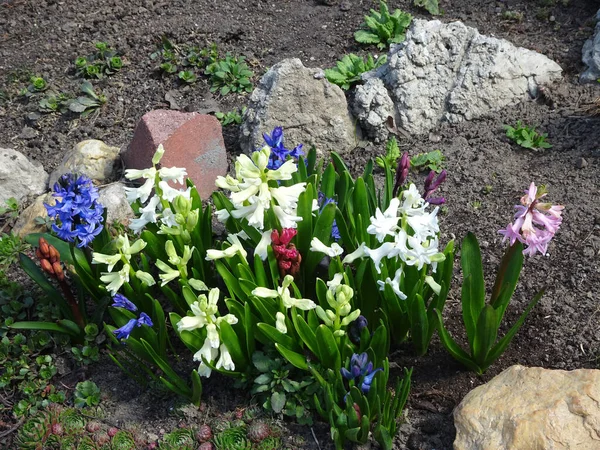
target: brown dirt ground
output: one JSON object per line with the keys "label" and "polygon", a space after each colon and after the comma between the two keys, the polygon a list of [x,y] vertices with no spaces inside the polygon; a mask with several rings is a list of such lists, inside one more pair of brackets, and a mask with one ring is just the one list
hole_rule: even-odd
{"label": "brown dirt ground", "polygon": [[[580,86],[577,81],[583,42],[592,34],[593,17],[599,6],[598,1],[512,0],[501,1],[473,0],[440,1],[444,21],[462,20],[485,34],[493,34],[542,53],[557,61],[564,69],[564,81],[548,87],[548,98],[506,109],[487,118],[452,126],[443,126],[432,135],[400,140],[401,148],[414,154],[440,148],[446,157],[450,176],[443,189],[448,209],[442,220],[442,243],[453,237],[460,239],[470,230],[476,233],[482,245],[486,273],[493,274],[503,250],[497,233],[512,217],[512,206],[531,181],[549,186],[551,200],[566,206],[564,223],[546,256],[527,259],[520,284],[506,315],[505,332],[537,291],[546,286],[546,293],[504,356],[481,378],[464,370],[448,356],[435,337],[427,357],[414,358],[409,347],[396,349],[390,359],[399,366],[415,367],[406,423],[401,428],[396,449],[450,450],[455,435],[451,412],[467,392],[514,364],[560,369],[595,368],[600,340],[598,313],[600,306],[600,216],[597,195],[600,182],[600,120],[586,109],[600,93],[597,85]],[[52,171],[66,150],[82,139],[96,138],[117,146],[126,146],[140,117],[149,110],[169,107],[164,95],[172,90],[179,106],[186,111],[228,111],[245,103],[245,96],[221,97],[210,93],[206,81],[183,87],[173,78],[163,77],[155,71],[156,63],[149,58],[163,33],[177,43],[217,43],[222,50],[246,55],[257,78],[270,66],[286,57],[300,57],[306,66],[330,67],[347,52],[363,52],[351,37],[375,1],[359,1],[267,0],[131,0],[32,1],[4,0],[0,5],[0,146],[17,149]],[[75,92],[79,83],[72,70],[75,57],[89,53],[95,41],[106,41],[125,55],[127,64],[120,73],[95,83],[110,99],[99,115],[83,120],[51,114],[35,118],[36,102],[23,101],[15,95],[25,84],[23,74],[39,73],[58,88]],[[120,423],[134,422],[147,431],[170,430],[180,419],[171,414],[175,399],[139,389],[107,361],[89,373],[107,395],[109,417]],[[535,125],[548,134],[553,147],[543,153],[518,148],[504,137],[503,126],[519,120]],[[212,377],[206,384],[207,404],[217,411],[226,411],[248,403],[244,396],[231,393],[227,379]],[[458,291],[454,290],[444,313],[452,335],[463,337]],[[352,167],[360,171],[366,160],[384,151],[381,147],[372,146],[347,156]],[[288,444],[293,448],[319,448],[307,427],[288,425],[293,435],[304,436],[306,444]],[[408,10],[417,17],[431,18],[405,0],[390,2],[390,6]],[[238,153],[236,130],[230,127],[225,130],[228,152]],[[315,435],[323,449],[329,447],[327,426],[315,426]],[[524,13],[521,23],[502,20],[506,10]],[[24,139],[21,132],[26,125],[36,130],[36,137]]]}

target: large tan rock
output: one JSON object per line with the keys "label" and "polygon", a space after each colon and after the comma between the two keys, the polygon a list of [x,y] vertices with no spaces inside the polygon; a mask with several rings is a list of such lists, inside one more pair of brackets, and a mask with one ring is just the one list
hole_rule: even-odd
{"label": "large tan rock", "polygon": [[600,450],[600,370],[583,369],[570,371],[529,368],[517,365],[509,368],[486,384],[478,387],[467,394],[454,412],[454,417],[457,434],[454,444],[454,450]]}
{"label": "large tan rock", "polygon": [[47,229],[45,222],[40,223],[36,220],[38,217],[44,220],[48,218],[47,210],[43,203],[47,203],[52,206],[56,204],[56,200],[52,195],[52,193],[47,193],[37,197],[26,209],[21,212],[12,230],[13,233],[23,238],[31,233],[45,232]]}

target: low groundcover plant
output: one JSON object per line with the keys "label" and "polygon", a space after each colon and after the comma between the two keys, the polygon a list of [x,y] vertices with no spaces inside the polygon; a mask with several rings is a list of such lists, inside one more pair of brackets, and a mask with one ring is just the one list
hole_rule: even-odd
{"label": "low groundcover plant", "polygon": [[[85,304],[86,295],[96,300],[95,315],[109,336],[111,359],[136,380],[158,379],[168,388],[198,405],[202,394],[202,379],[216,372],[235,378],[238,385],[251,387],[263,406],[277,415],[287,415],[309,424],[314,413],[329,423],[336,449],[343,449],[347,442],[366,443],[371,435],[384,449],[390,449],[411,386],[411,370],[406,369],[390,390],[390,347],[409,341],[418,355],[425,354],[436,328],[449,352],[469,368],[481,373],[502,353],[520,326],[522,319],[496,347],[492,347],[500,321],[514,290],[521,267],[524,243],[526,254],[544,253],[560,222],[561,207],[539,202],[546,192],[532,185],[517,210],[514,222],[501,232],[511,243],[489,305],[485,307],[481,260],[475,237],[469,234],[462,244],[463,290],[463,315],[472,353],[468,354],[453,342],[443,326],[442,315],[453,274],[454,242],[441,243],[438,212],[445,199],[436,194],[446,179],[446,171],[429,173],[422,189],[408,180],[411,161],[406,152],[395,169],[386,158],[381,159],[384,181],[378,190],[370,161],[361,175],[352,178],[342,158],[333,151],[330,163],[318,162],[315,148],[305,153],[302,146],[286,149],[281,127],[264,134],[266,145],[250,154],[237,156],[233,173],[215,180],[222,192],[213,193],[214,217],[226,227],[223,236],[212,235],[213,207],[205,206],[183,168],[159,166],[165,149],[158,147],[150,168],[126,171],[125,178],[142,182],[127,189],[127,196],[136,214],[127,231],[109,235],[93,186],[84,179],[69,175],[55,193],[61,199],[52,210],[58,219],[52,230],[69,244],[47,234],[53,252],[40,240],[41,271],[25,260],[28,270],[48,292],[62,299],[64,321],[43,328],[53,331],[78,330],[93,320]],[[74,306],[54,289],[44,274],[76,290]],[[173,339],[179,339],[190,352],[176,354]],[[176,359],[189,361],[190,378],[184,376],[185,365],[174,365]],[[69,266],[54,265],[63,259]]]}

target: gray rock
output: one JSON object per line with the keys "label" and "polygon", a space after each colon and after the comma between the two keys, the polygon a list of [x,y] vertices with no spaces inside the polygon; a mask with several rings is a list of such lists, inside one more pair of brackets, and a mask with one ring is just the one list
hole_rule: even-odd
{"label": "gray rock", "polygon": [[341,153],[347,152],[355,148],[361,132],[356,126],[349,112],[345,95],[339,87],[330,83],[325,79],[315,78],[322,70],[306,68],[299,59],[286,59],[273,66],[263,77],[251,96],[241,129],[240,144],[243,151],[248,153],[265,145],[262,136],[263,131],[269,133],[278,125],[284,128],[286,148],[291,148],[301,143],[307,147],[313,145],[320,151],[334,150]]}
{"label": "gray rock", "polygon": [[582,51],[582,61],[588,67],[580,76],[580,82],[596,82],[600,77],[600,9],[596,15],[597,22],[595,27],[593,36],[584,43]]}
{"label": "gray rock", "polygon": [[365,85],[360,85],[356,87],[351,105],[354,116],[357,117],[363,131],[372,139],[377,143],[386,140],[389,134],[386,124],[388,117],[395,118],[394,104],[382,80],[378,78],[373,78],[366,81]]}
{"label": "gray rock", "polygon": [[469,392],[453,412],[456,431],[454,450],[515,450],[542,449],[565,450],[571,449],[592,450],[600,448],[600,370],[584,369],[570,371],[545,369],[536,367],[529,368],[516,365],[507,369],[487,383]]}
{"label": "gray rock", "polygon": [[115,222],[126,224],[134,217],[134,213],[126,198],[125,185],[119,182],[115,182],[99,190],[99,202],[107,209],[107,224],[111,224]]}
{"label": "gray rock", "polygon": [[479,117],[536,96],[539,85],[561,78],[561,67],[543,55],[527,49],[517,47],[505,40],[481,35],[478,31],[459,22],[445,24],[439,21],[414,20],[403,43],[393,47],[388,56],[388,62],[377,70],[364,74],[363,79],[382,78],[395,105],[398,121],[397,125],[412,134],[426,133],[442,122],[454,123]]}
{"label": "gray rock", "polygon": [[40,164],[30,162],[24,155],[17,151],[10,149],[0,148],[0,204],[4,204],[9,198],[14,197],[20,203],[29,196],[42,194],[46,191],[48,179],[48,175]]}
{"label": "gray rock", "polygon": [[26,126],[24,126],[19,137],[22,139],[28,140],[33,139],[38,136],[37,135],[37,131],[34,129],[30,127]]}
{"label": "gray rock", "polygon": [[93,139],[80,142],[69,152],[66,153],[61,163],[52,173],[49,180],[49,187],[52,188],[54,184],[63,174],[71,172],[79,174],[84,174],[91,178],[97,184],[101,184],[114,178],[114,172],[116,164],[119,160],[119,148],[106,145],[103,141]]}

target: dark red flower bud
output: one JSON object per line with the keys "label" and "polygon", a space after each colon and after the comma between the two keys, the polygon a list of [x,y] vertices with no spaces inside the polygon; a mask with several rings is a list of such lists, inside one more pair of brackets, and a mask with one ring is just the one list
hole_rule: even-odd
{"label": "dark red flower bud", "polygon": [[49,245],[45,239],[41,237],[40,236],[39,243],[39,248],[42,254],[45,258],[49,258],[50,257],[49,250]]}
{"label": "dark red flower bud", "polygon": [[42,270],[51,275],[54,275],[54,272],[52,264],[46,259],[42,259],[40,262],[40,267],[41,265]]}
{"label": "dark red flower bud", "polygon": [[282,244],[286,245],[290,243],[290,241],[294,238],[297,233],[297,229],[288,228],[284,228],[282,231],[280,239]]}
{"label": "dark red flower bud", "polygon": [[59,281],[63,281],[65,277],[64,274],[61,263],[57,261],[52,264],[52,266],[53,270],[56,277]]}

